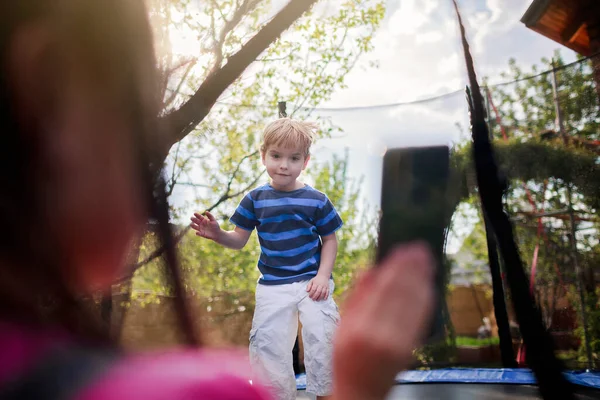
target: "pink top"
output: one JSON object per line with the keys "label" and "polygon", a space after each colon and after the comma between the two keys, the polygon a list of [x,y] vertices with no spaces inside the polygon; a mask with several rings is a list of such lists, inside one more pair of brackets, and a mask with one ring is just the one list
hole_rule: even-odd
{"label": "pink top", "polygon": [[[249,365],[243,353],[230,350],[204,349],[200,351],[181,350],[166,352],[159,352],[128,356],[116,361],[109,370],[102,374],[87,388],[80,392],[79,400],[101,400],[123,398],[134,400],[156,400],[179,399],[183,400],[208,399],[231,400],[235,399],[262,400],[270,400],[271,397],[263,386],[251,383],[252,375]],[[37,332],[21,327],[0,322],[0,386],[9,379],[27,370],[52,344],[67,340],[65,335],[49,331]]]}

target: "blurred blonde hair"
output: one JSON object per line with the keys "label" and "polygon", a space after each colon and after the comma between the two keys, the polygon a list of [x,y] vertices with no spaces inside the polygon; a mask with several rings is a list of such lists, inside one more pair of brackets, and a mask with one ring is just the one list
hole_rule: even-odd
{"label": "blurred blonde hair", "polygon": [[264,155],[268,148],[275,145],[281,145],[285,147],[301,148],[306,158],[310,155],[310,148],[315,139],[316,132],[318,129],[318,124],[311,122],[293,120],[287,117],[276,120],[268,124],[263,132],[262,143],[260,149],[261,153]]}

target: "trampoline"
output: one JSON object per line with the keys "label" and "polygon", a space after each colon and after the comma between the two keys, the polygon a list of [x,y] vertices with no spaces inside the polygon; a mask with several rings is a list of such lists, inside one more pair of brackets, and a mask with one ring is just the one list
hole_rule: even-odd
{"label": "trampoline", "polygon": [[[527,400],[542,399],[536,386],[497,384],[433,384],[407,384],[395,386],[387,398],[389,400],[472,400],[479,399],[502,400]],[[600,398],[600,394],[596,390],[584,389],[577,390],[574,398],[579,400],[596,399]],[[315,399],[301,391],[297,399]]]}
{"label": "trampoline", "polygon": [[[389,400],[472,400],[479,399],[502,400],[532,400],[542,399],[536,386],[526,385],[494,384],[452,384],[432,383],[430,384],[410,384],[398,385],[394,387],[387,398]],[[599,399],[600,395],[597,390],[581,388],[575,391],[575,399],[580,400],[586,400]],[[299,389],[297,400],[314,400],[315,397]]]}
{"label": "trampoline", "polygon": [[[533,373],[527,369],[460,368],[447,368],[445,369],[406,371],[398,375],[397,383],[388,396],[388,400],[469,400],[473,399],[522,400],[542,399]],[[565,378],[572,384],[574,389],[575,399],[600,399],[600,373],[568,371],[564,373]],[[306,392],[306,377],[303,373],[296,376],[298,393],[297,400],[316,399],[313,395]]]}

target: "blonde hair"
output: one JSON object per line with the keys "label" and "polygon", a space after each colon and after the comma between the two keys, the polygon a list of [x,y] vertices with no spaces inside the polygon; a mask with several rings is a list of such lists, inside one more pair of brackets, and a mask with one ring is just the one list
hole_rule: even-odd
{"label": "blonde hair", "polygon": [[287,117],[276,120],[268,124],[264,130],[262,138],[262,142],[260,150],[263,155],[269,147],[275,145],[282,145],[286,147],[298,147],[303,150],[305,157],[310,156],[310,147],[314,141],[316,132],[319,126],[316,123],[303,121],[293,120]]}

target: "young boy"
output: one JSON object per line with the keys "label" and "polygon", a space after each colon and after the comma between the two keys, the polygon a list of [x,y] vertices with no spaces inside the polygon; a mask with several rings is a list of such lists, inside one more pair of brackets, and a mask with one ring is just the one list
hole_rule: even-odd
{"label": "young boy", "polygon": [[253,229],[257,229],[261,250],[258,266],[261,274],[256,291],[256,304],[250,336],[250,356],[252,364],[264,372],[278,400],[296,400],[296,386],[292,362],[292,350],[297,333],[299,316],[303,328],[302,335],[305,351],[304,359],[307,375],[307,391],[316,394],[320,400],[332,394],[332,338],[339,319],[337,306],[331,296],[335,287],[331,276],[337,252],[337,240],[335,232],[342,226],[342,220],[326,195],[299,181],[298,177],[308,164],[315,125],[282,117],[265,127],[260,153],[271,182],[253,190],[244,197],[230,220],[237,226],[233,231],[223,231],[213,216],[208,212],[203,215],[196,213],[192,220],[192,226],[198,236],[210,239],[226,247],[240,249],[245,246]]}

